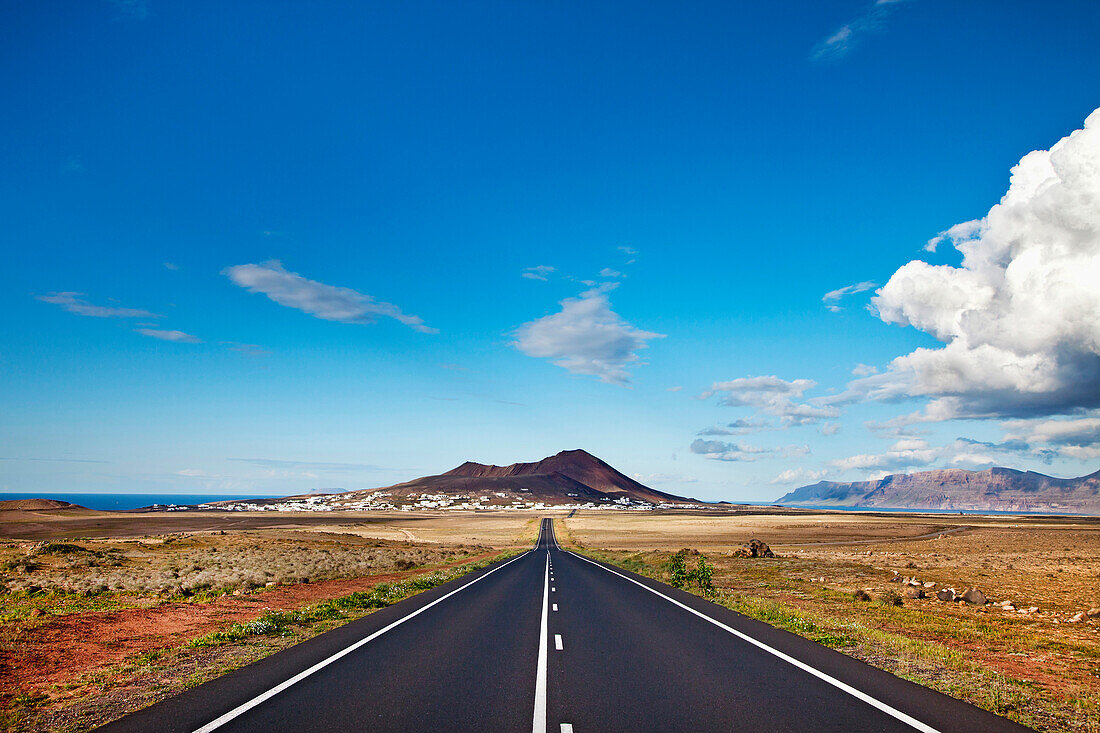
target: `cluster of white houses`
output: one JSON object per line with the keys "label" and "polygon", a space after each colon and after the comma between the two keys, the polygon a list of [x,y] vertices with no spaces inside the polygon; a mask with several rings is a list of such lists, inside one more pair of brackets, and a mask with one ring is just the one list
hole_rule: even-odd
{"label": "cluster of white houses", "polygon": [[161,506],[156,508],[170,511],[194,508],[204,510],[240,511],[311,512],[382,510],[413,511],[444,509],[467,510],[609,510],[626,510],[645,511],[668,508],[694,506],[689,504],[669,503],[656,504],[626,497],[596,501],[553,504],[521,498],[502,492],[492,492],[476,496],[422,493],[418,496],[394,497],[388,492],[378,490],[364,495],[333,494],[309,496],[278,501],[253,502],[248,500],[199,504],[193,507]]}

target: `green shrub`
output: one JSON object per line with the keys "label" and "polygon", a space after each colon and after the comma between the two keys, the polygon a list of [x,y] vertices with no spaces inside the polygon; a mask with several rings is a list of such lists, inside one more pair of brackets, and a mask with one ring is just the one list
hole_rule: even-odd
{"label": "green shrub", "polygon": [[686,552],[682,550],[670,556],[667,567],[670,575],[670,585],[677,588],[683,588],[691,577],[686,568]]}
{"label": "green shrub", "polygon": [[700,556],[698,565],[694,573],[694,577],[701,590],[708,596],[715,593],[715,589],[712,582],[713,574],[713,566],[709,565],[704,556]]}

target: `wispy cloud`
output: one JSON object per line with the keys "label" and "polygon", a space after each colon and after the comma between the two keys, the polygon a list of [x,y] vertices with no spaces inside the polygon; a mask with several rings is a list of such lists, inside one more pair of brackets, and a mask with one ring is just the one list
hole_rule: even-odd
{"label": "wispy cloud", "polygon": [[164,262],[163,265],[166,269],[173,271],[177,271],[181,269],[177,264],[170,262]]}
{"label": "wispy cloud", "polygon": [[824,470],[813,470],[802,468],[796,468],[783,471],[769,482],[774,485],[779,484],[808,483],[815,482],[821,480],[828,473]]}
{"label": "wispy cloud", "polygon": [[724,382],[717,382],[707,391],[700,395],[701,400],[720,394],[719,404],[736,407],[751,407],[765,414],[779,417],[783,427],[789,427],[815,424],[824,419],[839,417],[840,411],[835,406],[816,404],[816,400],[802,401],[803,394],[816,386],[816,381],[805,379],[785,380],[773,375],[740,378]]}
{"label": "wispy cloud", "polygon": [[698,431],[697,436],[724,436],[745,435],[767,430],[776,429],[774,424],[758,418],[741,418],[721,426],[714,426]]}
{"label": "wispy cloud", "polygon": [[858,454],[830,461],[830,465],[841,470],[860,470],[899,471],[940,466],[990,467],[1003,460],[1006,455],[1017,456],[1029,450],[1028,443],[1018,440],[1008,440],[998,443],[959,438],[950,443],[935,446],[920,438],[903,438],[898,440],[885,451],[873,454]]}
{"label": "wispy cloud", "polygon": [[149,15],[149,10],[145,0],[108,0],[116,13],[116,19],[122,19],[126,18],[135,19],[146,19]]}
{"label": "wispy cloud", "polygon": [[957,248],[961,244],[976,237],[981,231],[982,219],[963,222],[955,225],[946,230],[940,232],[934,237],[929,240],[923,248],[925,251],[933,253],[937,251],[938,246],[946,240]]}
{"label": "wispy cloud", "polygon": [[93,464],[107,464],[111,461],[88,459],[60,458],[46,458],[34,457],[26,458],[0,457],[0,460],[40,462],[84,463]]}
{"label": "wispy cloud", "polygon": [[145,328],[134,329],[137,333],[161,340],[182,343],[201,343],[201,339],[193,335],[177,330],[172,330]]}
{"label": "wispy cloud", "polygon": [[272,353],[266,348],[256,344],[226,341],[220,343],[230,350],[251,357],[263,357],[268,356]]}
{"label": "wispy cloud", "polygon": [[35,296],[38,300],[56,305],[71,313],[83,316],[106,318],[161,318],[161,315],[142,309],[112,306],[103,306],[90,303],[82,297],[85,293],[75,292],[56,292],[45,295]]}
{"label": "wispy cloud", "polygon": [[1059,456],[1065,458],[1090,461],[1100,458],[1100,414],[1087,417],[1051,420],[1025,421],[1010,421],[1004,425],[1010,432],[1005,437],[1006,441],[1024,441],[1037,447],[1036,452],[1046,457]]}
{"label": "wispy cloud", "polygon": [[231,281],[253,293],[261,293],[276,303],[299,310],[320,319],[345,323],[364,324],[372,323],[379,317],[390,317],[422,333],[438,333],[437,329],[426,326],[420,317],[404,313],[398,306],[378,300],[349,288],[334,286],[308,279],[296,273],[287,271],[279,261],[272,260],[261,264],[248,264],[229,267],[222,271]]}
{"label": "wispy cloud", "polygon": [[378,466],[370,464],[294,460],[259,458],[228,458],[229,461],[245,463],[266,468],[291,468],[318,471],[344,472],[366,470],[379,470]]}
{"label": "wispy cloud", "polygon": [[600,278],[621,278],[625,277],[623,273],[619,271],[609,268],[603,268],[599,273]]}
{"label": "wispy cloud", "polygon": [[555,272],[556,268],[552,266],[541,265],[526,268],[521,274],[522,277],[529,279],[543,281],[547,281],[549,275]]}
{"label": "wispy cloud", "polygon": [[696,483],[700,480],[695,476],[680,474],[656,473],[647,474],[635,473],[631,477],[644,484],[666,484],[673,483],[677,484]]}
{"label": "wispy cloud", "polygon": [[814,47],[809,57],[814,61],[824,61],[836,59],[844,56],[854,47],[865,34],[880,30],[895,7],[908,0],[877,0],[866,8],[863,13],[851,21],[841,26]]}
{"label": "wispy cloud", "polygon": [[695,439],[690,446],[690,451],[710,459],[729,462],[752,462],[769,458],[783,458],[806,455],[810,452],[809,446],[803,445],[794,445],[771,448],[742,443],[737,443],[713,440]]}
{"label": "wispy cloud", "polygon": [[585,291],[578,297],[560,301],[561,310],[520,326],[515,333],[514,346],[529,356],[552,359],[553,363],[574,373],[597,376],[601,381],[624,385],[629,383],[628,367],[641,360],[637,352],[647,347],[649,340],[665,337],[664,335],[635,328],[611,310],[608,294],[616,285],[610,283]]}
{"label": "wispy cloud", "polygon": [[840,312],[842,309],[838,302],[845,297],[872,289],[876,287],[876,283],[869,281],[865,281],[847,286],[828,292],[822,297],[822,301],[830,312]]}

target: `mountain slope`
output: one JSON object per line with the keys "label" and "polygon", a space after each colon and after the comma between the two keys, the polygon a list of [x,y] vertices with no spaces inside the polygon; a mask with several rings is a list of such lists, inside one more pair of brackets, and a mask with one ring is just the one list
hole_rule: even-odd
{"label": "mountain slope", "polygon": [[630,478],[584,450],[568,450],[532,463],[517,463],[506,466],[499,466],[468,462],[442,474],[424,477],[371,491],[355,491],[339,495],[351,501],[381,492],[394,499],[407,499],[423,495],[478,498],[485,496],[494,505],[506,505],[518,501],[531,501],[553,504],[629,502],[668,503],[697,503],[693,500],[652,489]]}
{"label": "mountain slope", "polygon": [[877,481],[849,482],[835,482],[823,481],[799,488],[777,499],[776,503],[788,505],[811,505],[925,509],[1016,511],[1034,511],[1100,514],[1100,471],[1086,476],[1064,479],[1006,468],[995,467],[982,471],[969,471],[958,469],[933,470],[908,474],[891,475]]}
{"label": "mountain slope", "polygon": [[560,474],[603,494],[624,496],[656,503],[671,501],[683,502],[688,499],[649,488],[623,474],[605,462],[583,450],[566,450],[534,463],[517,463],[506,466],[489,465],[467,462],[447,472],[443,476],[479,478],[497,478]]}

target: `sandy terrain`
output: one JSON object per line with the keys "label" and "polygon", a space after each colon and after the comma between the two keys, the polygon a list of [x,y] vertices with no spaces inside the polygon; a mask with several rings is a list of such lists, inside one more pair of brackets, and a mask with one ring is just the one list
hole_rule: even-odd
{"label": "sandy terrain", "polygon": [[[482,543],[419,541],[409,529],[368,523],[360,535],[352,525],[333,532],[321,527],[178,533],[137,537],[75,538],[59,541],[0,540],[0,729],[50,730],[71,723],[78,729],[110,719],[135,704],[145,704],[193,682],[196,677],[247,662],[336,623],[368,611],[353,609],[328,622],[307,624],[289,636],[258,637],[196,650],[188,647],[190,641],[273,612],[294,611],[328,600],[371,590],[380,583],[397,583],[439,569],[474,563],[499,553]],[[462,532],[463,536],[498,537],[505,546],[523,539],[529,517],[487,522],[482,532]],[[422,526],[439,535],[432,522]],[[66,518],[49,524],[68,526]],[[125,678],[126,695],[117,685]]]}
{"label": "sandy terrain", "polygon": [[[1086,518],[833,514],[801,516],[661,517],[638,515],[581,515],[563,520],[563,536],[627,567],[667,580],[670,554],[685,547],[702,553],[714,568],[713,582],[724,603],[737,610],[822,642],[862,659],[1043,730],[1100,731],[1100,616],[1089,618],[1084,612],[1100,608],[1100,519]],[[993,602],[1011,602],[1011,608],[940,601],[933,593],[944,588],[978,588]],[[733,558],[731,551],[752,537],[766,541],[779,556],[774,559]],[[905,597],[905,589],[917,589],[892,580],[896,576],[917,578],[923,598]],[[689,568],[697,559],[694,551],[686,556]],[[874,600],[856,600],[857,591]]]}
{"label": "sandy terrain", "polygon": [[[0,600],[0,727],[43,731],[63,725],[81,729],[324,630],[326,622],[283,636],[254,638],[199,650],[188,647],[189,640],[256,618],[266,609],[288,611],[440,567],[483,557],[493,548],[525,548],[534,541],[541,515],[557,517],[559,539],[661,577],[671,552],[687,547],[704,554],[715,567],[714,584],[733,608],[811,637],[876,664],[1044,729],[1097,731],[1100,720],[1100,618],[1071,624],[1074,615],[1100,605],[1100,519],[775,511],[623,512],[525,512],[147,513],[115,513],[35,508],[0,513]],[[1009,600],[1029,614],[914,597],[893,601],[905,588],[891,580],[894,571],[940,588],[980,587],[993,601]],[[767,541],[781,557],[765,561],[735,559],[730,552],[753,537]],[[854,601],[856,590],[865,590],[875,602]]]}
{"label": "sandy terrain", "polygon": [[82,537],[105,538],[127,538],[164,535],[181,532],[203,532],[269,529],[294,529],[343,532],[382,539],[467,542],[499,546],[525,543],[527,526],[533,526],[532,513],[516,511],[451,512],[435,511],[408,512],[390,511],[316,512],[104,512],[82,509],[62,510],[0,511],[0,538],[36,540]]}

